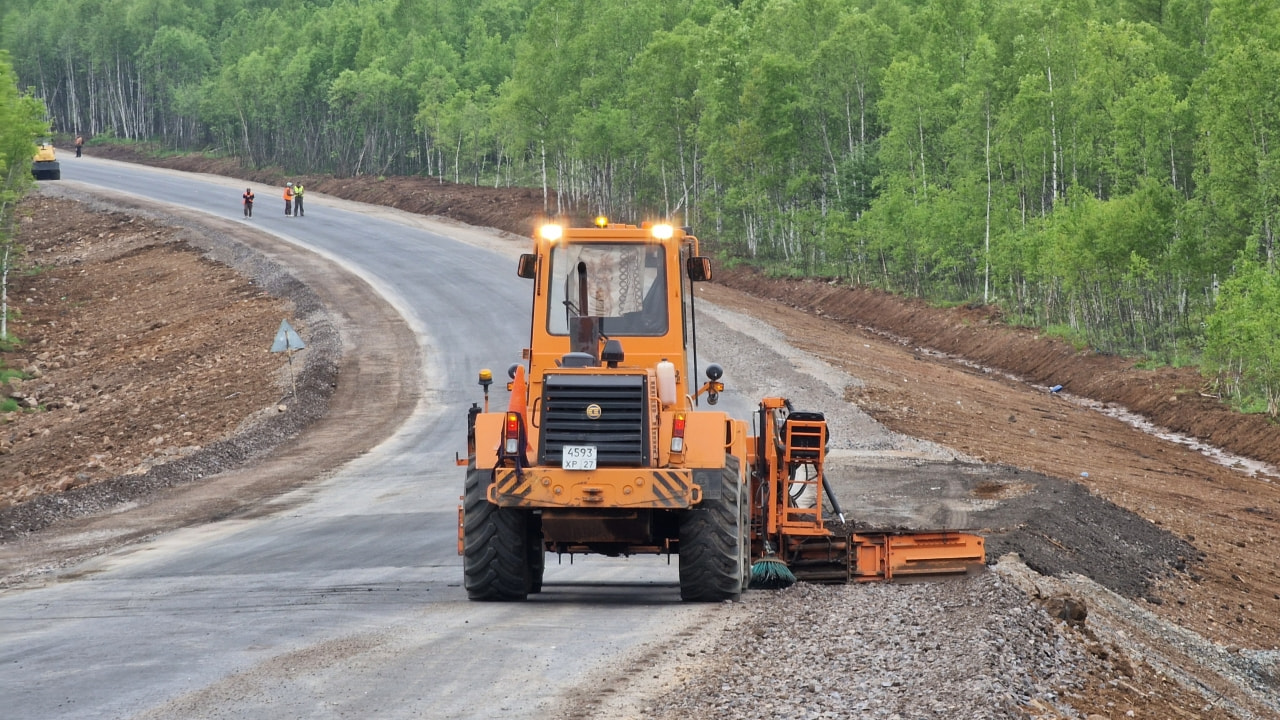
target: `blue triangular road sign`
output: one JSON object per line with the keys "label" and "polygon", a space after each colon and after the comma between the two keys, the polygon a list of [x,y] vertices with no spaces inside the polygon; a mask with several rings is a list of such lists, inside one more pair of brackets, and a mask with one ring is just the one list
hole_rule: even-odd
{"label": "blue triangular road sign", "polygon": [[275,336],[273,344],[271,348],[271,352],[284,352],[290,350],[298,350],[306,347],[302,339],[286,320],[282,320],[279,328]]}

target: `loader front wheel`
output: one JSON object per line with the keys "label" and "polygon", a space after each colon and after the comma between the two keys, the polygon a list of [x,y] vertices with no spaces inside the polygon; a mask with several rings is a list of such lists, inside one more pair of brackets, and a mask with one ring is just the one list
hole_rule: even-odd
{"label": "loader front wheel", "polygon": [[679,575],[682,601],[715,602],[737,599],[746,585],[749,573],[744,538],[749,529],[744,523],[743,504],[749,501],[739,477],[739,462],[737,457],[729,455],[722,470],[696,472],[695,479],[703,488],[703,501],[698,507],[685,511],[681,516],[679,530]]}
{"label": "loader front wheel", "polygon": [[463,530],[464,547],[463,558],[465,588],[470,600],[509,601],[526,600],[531,585],[527,511],[496,506],[488,501],[487,490],[493,479],[492,470],[468,468],[465,484]]}

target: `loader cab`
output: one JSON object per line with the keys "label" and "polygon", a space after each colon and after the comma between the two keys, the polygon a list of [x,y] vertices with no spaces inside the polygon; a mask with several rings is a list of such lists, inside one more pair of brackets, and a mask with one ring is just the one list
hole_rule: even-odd
{"label": "loader cab", "polygon": [[[561,368],[653,368],[664,359],[688,371],[686,321],[693,311],[687,306],[688,281],[705,278],[706,259],[697,257],[697,240],[684,229],[665,224],[634,226],[597,221],[596,227],[570,228],[557,224],[544,225],[535,236],[535,252],[522,256],[517,274],[535,280],[529,359],[529,379],[535,387],[546,372]],[[686,372],[679,373],[678,396],[687,394]]]}

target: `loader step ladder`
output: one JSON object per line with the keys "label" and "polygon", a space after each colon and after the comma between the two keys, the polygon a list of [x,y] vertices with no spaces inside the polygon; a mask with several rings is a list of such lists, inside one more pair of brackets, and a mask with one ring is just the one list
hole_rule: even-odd
{"label": "loader step ladder", "polygon": [[[983,537],[963,532],[902,530],[857,532],[846,535],[830,533],[824,526],[824,468],[828,429],[821,413],[791,412],[782,423],[780,457],[788,476],[780,527],[784,554],[794,575],[807,582],[834,583],[920,579],[972,573],[985,567],[985,550]],[[816,498],[813,507],[797,506],[793,501],[798,497]]]}
{"label": "loader step ladder", "polygon": [[[788,478],[783,514],[780,524],[784,534],[822,536],[828,535],[823,522],[824,487],[823,478],[827,439],[827,427],[824,416],[820,413],[791,412],[783,422],[782,443],[782,467],[787,469]],[[813,499],[812,507],[796,506],[795,501],[799,498]]]}
{"label": "loader step ladder", "polygon": [[[845,524],[837,499],[828,492],[824,467],[828,440],[826,420],[822,413],[793,411],[786,398],[766,398],[761,404],[755,482],[759,483],[752,500],[760,519],[753,521],[753,556],[766,561],[781,561],[797,580],[821,583],[842,583],[876,581],[906,581],[979,572],[985,567],[984,538],[967,532],[899,529],[851,531]],[[824,525],[824,506],[828,504],[841,521],[839,530]],[[796,502],[797,496],[814,498],[813,507],[801,507],[810,501]]]}

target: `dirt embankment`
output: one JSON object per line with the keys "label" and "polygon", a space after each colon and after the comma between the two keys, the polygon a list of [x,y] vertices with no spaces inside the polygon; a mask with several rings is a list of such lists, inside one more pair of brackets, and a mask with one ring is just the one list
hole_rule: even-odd
{"label": "dirt embankment", "polygon": [[[11,278],[9,290],[13,317],[9,330],[22,343],[0,355],[2,366],[27,372],[27,380],[11,380],[3,390],[24,410],[5,417],[0,442],[0,508],[122,477],[134,483],[234,432],[250,414],[279,400],[278,357],[267,351],[281,318],[294,317],[298,309],[236,270],[206,258],[173,228],[118,212],[97,212],[83,205],[35,195],[20,206],[17,238],[26,251],[22,264],[42,271]],[[257,343],[227,340],[257,338]]]}
{"label": "dirt embankment", "polygon": [[853,288],[820,280],[787,280],[767,278],[747,269],[717,270],[718,282],[758,297],[768,297],[798,309],[959,358],[981,367],[994,369],[1046,387],[1062,385],[1067,393],[1127,409],[1170,431],[1195,438],[1238,455],[1280,467],[1280,426],[1265,416],[1235,413],[1218,397],[1207,391],[1207,383],[1195,367],[1138,369],[1136,359],[1079,350],[1061,340],[1046,336],[1035,329],[1004,325],[997,308],[933,308],[924,303],[862,288]]}

